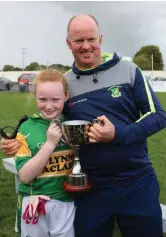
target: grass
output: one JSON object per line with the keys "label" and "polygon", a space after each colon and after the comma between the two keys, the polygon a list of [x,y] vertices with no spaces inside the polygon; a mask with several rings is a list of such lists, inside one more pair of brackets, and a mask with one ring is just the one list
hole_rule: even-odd
{"label": "grass", "polygon": [[[5,170],[0,162],[0,201],[1,205],[0,210],[0,237],[18,237],[17,233],[15,233],[14,228],[15,219],[16,201],[17,197],[15,191],[14,175],[9,172]],[[16,126],[17,122],[23,114],[31,115],[36,109],[33,98],[27,93],[11,92],[0,92],[0,127],[6,126],[8,125],[12,126]],[[166,143],[166,129],[165,129],[148,138],[149,154],[157,175],[160,185],[161,190],[160,193],[160,202],[166,205],[166,171],[165,173],[166,167],[165,151]],[[166,93],[156,93],[161,103],[166,111]],[[121,237],[121,235],[116,227],[113,237]],[[5,157],[5,154],[0,153],[1,158]],[[166,237],[166,234],[163,235]]]}

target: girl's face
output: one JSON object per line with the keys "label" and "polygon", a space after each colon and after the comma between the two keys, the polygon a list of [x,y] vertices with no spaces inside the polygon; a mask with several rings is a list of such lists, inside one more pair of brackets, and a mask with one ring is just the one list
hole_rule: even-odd
{"label": "girl's face", "polygon": [[57,118],[59,118],[62,112],[64,105],[64,104],[67,100],[69,96],[68,93],[65,94],[63,86],[61,82],[57,81],[58,82],[41,82],[37,84],[36,91],[36,99],[37,107],[39,111],[44,117],[45,118],[51,120]]}

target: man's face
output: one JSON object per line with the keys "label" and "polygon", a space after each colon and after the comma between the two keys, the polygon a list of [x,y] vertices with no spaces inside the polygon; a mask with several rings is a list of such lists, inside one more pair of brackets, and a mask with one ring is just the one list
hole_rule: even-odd
{"label": "man's face", "polygon": [[76,66],[80,69],[88,69],[93,68],[101,64],[102,63],[101,50],[102,37],[99,33],[99,31],[98,27],[93,20],[88,21],[90,22],[82,21],[83,22],[78,21],[78,22],[73,20],[69,29],[69,33],[68,37],[67,42],[68,45],[71,50],[75,60]]}
{"label": "man's face", "polygon": [[62,112],[64,105],[65,101],[68,99],[68,95],[64,93],[64,90],[63,86],[61,82],[57,81],[58,82],[41,82],[37,85],[36,92],[36,97],[37,107],[40,113],[47,119],[51,120],[57,118],[59,118]]}

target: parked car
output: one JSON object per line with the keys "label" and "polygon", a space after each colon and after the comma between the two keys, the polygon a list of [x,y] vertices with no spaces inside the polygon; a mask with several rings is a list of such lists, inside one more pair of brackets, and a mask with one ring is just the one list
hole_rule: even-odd
{"label": "parked car", "polygon": [[31,91],[33,83],[33,81],[37,74],[35,73],[24,73],[22,74],[18,77],[18,79],[19,91],[23,92],[24,91]]}
{"label": "parked car", "polygon": [[0,80],[0,90],[8,91],[12,89],[13,83],[10,79],[3,77],[1,77]]}
{"label": "parked car", "polygon": [[158,77],[156,77],[152,80],[157,81],[166,81],[166,78]]}

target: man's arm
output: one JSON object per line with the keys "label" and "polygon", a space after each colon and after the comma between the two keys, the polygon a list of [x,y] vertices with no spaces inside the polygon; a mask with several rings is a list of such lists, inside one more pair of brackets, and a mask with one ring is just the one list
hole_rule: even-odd
{"label": "man's arm", "polygon": [[145,139],[150,136],[162,129],[166,127],[166,114],[164,110],[160,104],[154,92],[144,77],[140,69],[137,66],[136,70],[135,81],[132,90],[133,97],[137,110],[139,110],[142,116],[139,120],[127,125],[116,124],[112,124],[105,116],[101,116],[96,119],[101,121],[103,125],[95,124],[89,128],[89,132],[87,132],[89,137],[89,141],[93,143],[98,142],[111,142],[114,144],[122,144],[120,145],[130,144],[137,141]]}
{"label": "man's arm", "polygon": [[166,127],[166,114],[159,101],[157,97],[147,81],[144,77],[140,69],[137,66],[136,71],[135,80],[132,92],[136,107],[141,112],[142,116],[139,120],[126,126],[121,125],[119,124],[115,124],[115,136],[113,140],[114,143],[125,144],[129,144],[136,141],[140,140],[145,139],[150,136],[162,129]]}

